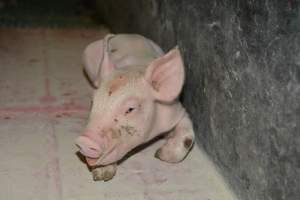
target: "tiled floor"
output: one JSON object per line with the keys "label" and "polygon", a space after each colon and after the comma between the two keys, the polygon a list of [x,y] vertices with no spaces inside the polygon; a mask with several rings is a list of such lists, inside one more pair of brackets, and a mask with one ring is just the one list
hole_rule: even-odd
{"label": "tiled floor", "polygon": [[204,154],[196,146],[185,161],[179,164],[167,164],[152,157],[162,140],[131,157],[119,166],[117,174],[111,182],[94,182],[86,166],[77,156],[74,141],[86,124],[91,93],[91,88],[82,73],[81,64],[81,54],[85,46],[90,42],[103,37],[105,30],[65,29],[50,30],[42,29],[0,29],[0,158],[0,200],[99,200],[103,199],[112,200],[223,200],[234,199],[214,167]]}

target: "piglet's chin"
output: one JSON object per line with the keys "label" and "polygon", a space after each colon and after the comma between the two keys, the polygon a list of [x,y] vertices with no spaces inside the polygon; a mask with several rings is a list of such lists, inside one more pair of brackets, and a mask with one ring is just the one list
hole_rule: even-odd
{"label": "piglet's chin", "polygon": [[90,166],[95,166],[97,164],[98,158],[92,158],[86,157],[87,164]]}

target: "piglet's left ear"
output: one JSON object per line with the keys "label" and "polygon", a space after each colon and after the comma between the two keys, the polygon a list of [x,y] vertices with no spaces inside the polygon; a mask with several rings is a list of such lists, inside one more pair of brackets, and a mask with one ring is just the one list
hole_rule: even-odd
{"label": "piglet's left ear", "polygon": [[166,102],[170,102],[176,99],[179,95],[181,91],[182,87],[184,83],[184,67],[180,52],[178,48],[176,47],[163,56],[158,58],[150,63],[146,71],[145,77],[152,87],[153,94],[156,99],[160,101]]}

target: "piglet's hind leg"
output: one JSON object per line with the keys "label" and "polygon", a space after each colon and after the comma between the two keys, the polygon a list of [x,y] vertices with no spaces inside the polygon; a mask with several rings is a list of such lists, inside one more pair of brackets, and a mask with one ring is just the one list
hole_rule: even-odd
{"label": "piglet's hind leg", "polygon": [[192,123],[187,114],[183,117],[183,118],[169,134],[166,143],[160,148],[156,151],[155,156],[155,157],[161,159],[159,160],[165,161],[171,163],[176,163],[181,161],[186,157],[193,145],[194,141],[194,133]]}

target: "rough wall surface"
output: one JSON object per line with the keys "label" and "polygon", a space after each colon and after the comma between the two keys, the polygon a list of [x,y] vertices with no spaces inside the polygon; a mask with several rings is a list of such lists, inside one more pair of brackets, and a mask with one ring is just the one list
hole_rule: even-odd
{"label": "rough wall surface", "polygon": [[263,200],[298,200],[300,196],[300,45],[300,17],[299,2],[295,0],[263,0],[259,1],[247,0],[222,1],[214,0],[209,1],[205,0],[132,0],[128,1],[118,0],[112,1],[98,0],[99,15],[111,27],[114,32],[130,32],[139,33],[151,38],[167,50],[178,44],[182,52],[186,67],[187,77],[182,100],[192,117],[198,138],[198,142],[207,152],[217,164],[232,187],[241,199],[250,200],[256,199]]}

